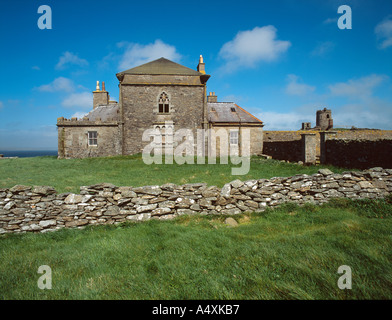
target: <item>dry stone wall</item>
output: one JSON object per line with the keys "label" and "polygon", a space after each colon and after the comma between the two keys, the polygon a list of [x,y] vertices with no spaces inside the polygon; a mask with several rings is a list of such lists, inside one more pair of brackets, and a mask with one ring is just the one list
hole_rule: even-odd
{"label": "dry stone wall", "polygon": [[318,173],[311,175],[302,174],[289,177],[280,177],[247,181],[235,180],[220,188],[199,183],[181,185],[167,184],[160,186],[128,187],[120,187],[107,183],[80,187],[80,194],[66,193],[57,194],[54,188],[46,186],[37,186],[33,187],[18,185],[8,189],[0,189],[0,234],[26,232],[43,232],[65,228],[80,227],[90,225],[119,223],[129,221],[142,221],[152,219],[171,219],[177,216],[198,214],[233,215],[251,211],[263,211],[268,207],[273,207],[286,202],[322,204],[332,198],[344,197],[353,199],[370,198],[382,198],[392,193],[392,169],[385,169],[378,167],[363,171],[345,172],[337,175],[326,169],[320,169]]}

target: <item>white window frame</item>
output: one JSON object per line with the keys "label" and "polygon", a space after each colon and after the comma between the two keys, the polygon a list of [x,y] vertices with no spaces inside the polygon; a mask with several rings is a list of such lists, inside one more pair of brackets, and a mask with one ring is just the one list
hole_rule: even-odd
{"label": "white window frame", "polygon": [[234,145],[238,146],[239,138],[239,131],[237,130],[230,130],[230,135],[229,137],[230,145]]}
{"label": "white window frame", "polygon": [[88,131],[87,136],[88,134],[88,146],[92,146],[94,147],[98,146],[98,132],[96,131]]}

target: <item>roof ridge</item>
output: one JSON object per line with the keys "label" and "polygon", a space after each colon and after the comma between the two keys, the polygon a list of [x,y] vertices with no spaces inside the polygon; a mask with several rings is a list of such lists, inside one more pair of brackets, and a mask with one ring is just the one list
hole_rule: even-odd
{"label": "roof ridge", "polygon": [[195,75],[199,76],[204,75],[197,71],[187,67],[163,57],[160,58],[126,70],[121,72],[117,73],[117,75],[128,74],[162,74]]}

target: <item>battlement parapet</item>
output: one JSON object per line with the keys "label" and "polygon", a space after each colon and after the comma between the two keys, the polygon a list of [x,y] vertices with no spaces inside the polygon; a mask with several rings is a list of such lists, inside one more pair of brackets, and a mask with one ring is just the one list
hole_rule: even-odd
{"label": "battlement parapet", "polygon": [[109,118],[104,120],[103,122],[101,118],[98,118],[94,120],[89,120],[89,118],[85,117],[81,119],[76,118],[74,117],[70,119],[67,119],[63,117],[61,117],[57,119],[57,126],[116,126],[120,123],[117,119],[113,118]]}

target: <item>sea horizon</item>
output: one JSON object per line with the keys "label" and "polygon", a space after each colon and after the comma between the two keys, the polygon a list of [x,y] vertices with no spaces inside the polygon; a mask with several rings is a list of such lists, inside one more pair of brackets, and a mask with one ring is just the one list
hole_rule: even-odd
{"label": "sea horizon", "polygon": [[25,158],[29,157],[48,156],[57,156],[58,152],[57,150],[0,150],[0,155],[3,155],[3,157],[14,157]]}

